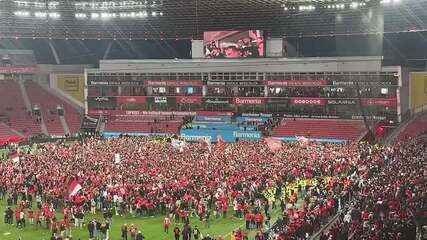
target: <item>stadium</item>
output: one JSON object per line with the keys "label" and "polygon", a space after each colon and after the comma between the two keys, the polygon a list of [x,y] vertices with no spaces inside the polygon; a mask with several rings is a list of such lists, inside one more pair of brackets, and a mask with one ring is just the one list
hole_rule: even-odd
{"label": "stadium", "polygon": [[0,221],[0,239],[9,240],[78,240],[246,240],[427,240],[425,165],[427,154],[427,0],[252,0],[248,1],[158,0],[133,1],[111,0],[0,0],[0,211],[4,213],[4,221]]}

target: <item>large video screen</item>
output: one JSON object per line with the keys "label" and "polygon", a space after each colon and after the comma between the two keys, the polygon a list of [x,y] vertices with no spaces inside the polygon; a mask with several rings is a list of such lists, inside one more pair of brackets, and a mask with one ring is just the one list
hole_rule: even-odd
{"label": "large video screen", "polygon": [[206,58],[256,58],[265,56],[264,49],[265,42],[262,30],[250,30],[248,31],[216,31],[204,32],[204,49]]}

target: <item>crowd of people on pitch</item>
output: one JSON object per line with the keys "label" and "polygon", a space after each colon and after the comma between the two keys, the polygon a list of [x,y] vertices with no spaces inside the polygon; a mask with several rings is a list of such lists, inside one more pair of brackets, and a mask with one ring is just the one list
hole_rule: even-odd
{"label": "crowd of people on pitch", "polygon": [[[189,144],[181,151],[176,150],[166,141],[154,140],[147,138],[125,137],[105,140],[92,138],[70,144],[58,143],[47,143],[42,145],[39,153],[22,155],[19,162],[5,161],[0,163],[0,198],[6,198],[9,213],[5,215],[5,222],[12,223],[15,212],[17,227],[26,227],[25,218],[37,226],[44,225],[53,231],[52,239],[68,239],[71,235],[72,226],[79,228],[87,227],[92,239],[110,239],[109,233],[114,215],[152,216],[161,214],[166,217],[162,229],[169,232],[170,223],[184,223],[183,228],[175,227],[173,233],[174,239],[216,239],[207,235],[195,235],[191,223],[196,218],[208,228],[218,218],[232,218],[245,220],[244,229],[236,229],[232,234],[235,240],[242,240],[254,235],[256,240],[275,239],[307,239],[315,233],[337,213],[346,210],[350,212],[350,219],[344,215],[343,226],[324,235],[334,238],[335,234],[346,236],[378,236],[376,229],[393,230],[392,239],[404,239],[398,237],[410,232],[405,224],[397,228],[393,223],[399,219],[402,223],[411,223],[411,216],[416,213],[425,198],[425,188],[422,184],[423,168],[418,164],[426,145],[411,142],[391,147],[365,144],[347,144],[285,143],[279,151],[273,152],[262,142],[240,142],[232,144],[221,143],[211,147],[205,142]],[[122,225],[122,239],[144,239],[144,229]],[[104,221],[94,221],[86,219],[87,213],[103,213]],[[78,193],[70,195],[70,183],[77,181],[82,187]],[[343,207],[350,201],[350,209]],[[279,215],[277,223],[271,223]],[[64,217],[59,219],[59,210]]]}
{"label": "crowd of people on pitch", "polygon": [[373,165],[365,178],[358,185],[360,194],[354,196],[353,200],[330,230],[323,233],[320,239],[324,240],[331,239],[369,239],[373,240],[390,239],[416,239],[416,222],[425,221],[426,197],[426,191],[425,178],[426,174],[425,165],[425,159],[427,159],[426,144],[419,140],[412,140],[404,144],[396,146],[394,157],[392,159],[388,158],[379,165]]}

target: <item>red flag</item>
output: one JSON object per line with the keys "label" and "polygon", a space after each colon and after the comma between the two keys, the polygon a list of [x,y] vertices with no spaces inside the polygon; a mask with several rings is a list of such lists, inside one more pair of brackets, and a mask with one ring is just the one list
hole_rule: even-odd
{"label": "red flag", "polygon": [[221,135],[218,135],[217,138],[217,142],[216,147],[218,151],[224,151],[224,150],[226,146],[226,144]]}
{"label": "red flag", "polygon": [[268,147],[271,151],[275,152],[279,151],[282,147],[282,141],[279,139],[271,137],[267,138],[266,137],[265,141]]}
{"label": "red flag", "polygon": [[70,185],[68,189],[69,191],[69,197],[71,197],[77,194],[79,190],[83,189],[82,188],[81,184],[76,180],[73,180]]}

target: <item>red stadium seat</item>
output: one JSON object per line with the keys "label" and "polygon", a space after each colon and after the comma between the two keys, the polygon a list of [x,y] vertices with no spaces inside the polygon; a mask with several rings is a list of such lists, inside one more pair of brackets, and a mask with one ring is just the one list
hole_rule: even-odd
{"label": "red stadium seat", "polygon": [[0,114],[8,118],[10,127],[26,136],[41,134],[41,129],[35,118],[30,115],[27,111],[21,92],[20,87],[18,83],[14,81],[2,81],[0,84],[0,102],[2,103],[0,107]]}
{"label": "red stadium seat", "polygon": [[332,120],[300,119],[285,119],[282,124],[275,128],[273,132],[273,136],[278,137],[286,137],[303,136],[311,138],[325,138],[329,139],[350,140],[355,140],[360,137],[365,130],[365,128],[362,121],[344,120]]}
{"label": "red stadium seat", "polygon": [[49,135],[64,136],[65,134],[64,129],[61,124],[59,117],[57,113],[57,107],[62,106],[64,110],[64,116],[70,131],[71,135],[75,134],[79,131],[81,122],[80,116],[78,112],[74,107],[50,93],[34,82],[29,81],[26,84],[27,93],[29,98],[32,105],[36,105],[40,107],[42,115],[48,131]]}

